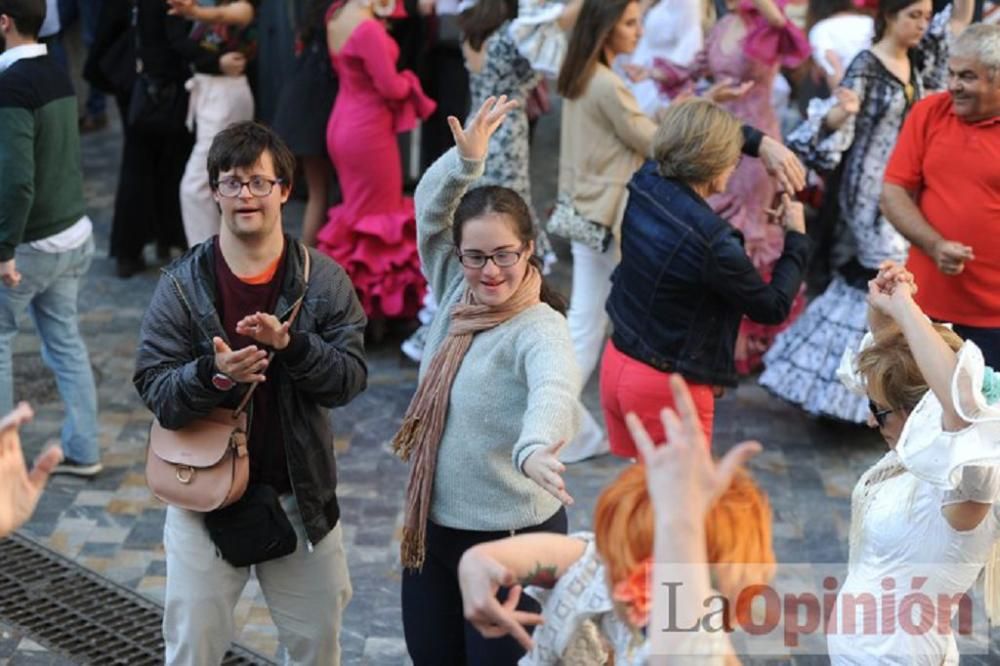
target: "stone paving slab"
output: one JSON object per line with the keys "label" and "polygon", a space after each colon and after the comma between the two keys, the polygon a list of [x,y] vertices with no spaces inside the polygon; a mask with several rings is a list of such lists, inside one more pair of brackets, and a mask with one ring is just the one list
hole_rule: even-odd
{"label": "stone paving slab", "polygon": [[[96,372],[101,414],[101,449],[106,470],[96,479],[54,478],[34,517],[22,532],[87,567],[161,602],[165,572],[162,538],[164,507],[149,495],[143,480],[145,442],[151,416],[139,400],[130,382],[139,323],[158,276],[154,269],[125,281],[115,278],[113,262],[106,257],[121,137],[114,125],[108,131],[83,137],[83,154],[88,211],[95,223],[99,251],[81,293],[81,325]],[[343,634],[344,664],[406,664],[399,608],[400,573],[397,553],[407,467],[391,455],[387,447],[416,384],[416,367],[400,358],[396,340],[368,350],[371,373],[368,390],[346,407],[334,411],[342,518],[355,598],[346,612]],[[751,438],[763,441],[767,450],[751,464],[755,476],[770,495],[775,517],[774,538],[779,562],[845,562],[850,491],[861,472],[882,454],[884,445],[867,429],[818,423],[768,395],[749,379],[717,404],[715,449],[720,453],[736,442]],[[48,440],[58,438],[62,412],[50,374],[37,360],[38,341],[28,320],[15,348],[16,392],[32,399],[37,416],[23,431],[29,455],[37,454]],[[568,489],[578,502],[569,512],[572,530],[587,529],[598,491],[624,467],[624,461],[606,457],[569,467],[566,477]],[[256,581],[251,581],[236,608],[239,641],[267,655],[277,654],[276,634]],[[553,198],[557,133],[552,115],[539,126],[533,169],[538,209],[544,211]],[[66,663],[0,624],[0,665]],[[570,268],[565,245],[557,245],[563,259],[554,272],[555,283],[568,293]],[[584,396],[594,415],[599,414],[596,380],[592,380]],[[302,202],[291,202],[285,216],[294,228],[301,217]],[[963,663],[993,663],[996,657],[969,657]],[[827,663],[821,659],[798,659],[793,663]]]}

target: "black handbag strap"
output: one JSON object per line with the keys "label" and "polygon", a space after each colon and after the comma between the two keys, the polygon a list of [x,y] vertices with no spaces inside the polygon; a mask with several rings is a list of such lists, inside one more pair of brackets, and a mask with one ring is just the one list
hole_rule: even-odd
{"label": "black handbag strap", "polygon": [[[304,254],[304,283],[302,293],[295,302],[291,311],[288,321],[290,326],[294,321],[300,310],[308,288],[310,278],[311,264],[311,259],[308,248],[304,244],[298,243]],[[260,382],[255,382],[247,392],[233,413],[233,419],[236,420],[248,406],[257,387]],[[267,357],[269,367],[274,355],[273,349]]]}

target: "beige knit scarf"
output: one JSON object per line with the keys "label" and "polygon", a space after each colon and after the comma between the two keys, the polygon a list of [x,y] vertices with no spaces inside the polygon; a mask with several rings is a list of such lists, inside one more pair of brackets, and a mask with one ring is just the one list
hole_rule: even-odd
{"label": "beige knit scarf", "polygon": [[524,279],[509,299],[499,306],[478,305],[471,290],[467,288],[460,303],[452,308],[448,334],[432,359],[405,414],[401,428],[392,441],[393,450],[403,461],[412,460],[409,479],[401,553],[402,565],[409,569],[421,569],[426,555],[426,526],[432,494],[439,444],[444,431],[452,384],[475,334],[503,323],[539,302],[542,280],[539,270],[529,263]]}

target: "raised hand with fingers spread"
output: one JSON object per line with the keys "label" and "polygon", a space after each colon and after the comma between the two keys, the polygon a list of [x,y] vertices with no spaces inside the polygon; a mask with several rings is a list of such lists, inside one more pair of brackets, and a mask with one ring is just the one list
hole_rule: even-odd
{"label": "raised hand with fingers spread", "polygon": [[62,452],[58,446],[50,447],[43,452],[29,473],[26,468],[19,433],[20,426],[31,420],[34,414],[27,402],[20,402],[13,411],[0,420],[0,537],[8,535],[28,520],[35,508],[53,469],[62,459]]}
{"label": "raised hand with fingers spread", "polygon": [[449,116],[447,120],[460,155],[465,159],[474,160],[481,160],[486,158],[489,146],[489,140],[492,135],[502,123],[508,112],[519,106],[515,99],[508,101],[506,95],[502,95],[498,98],[489,97],[475,114],[469,120],[464,129],[457,117]]}
{"label": "raised hand with fingers spread", "polygon": [[673,393],[676,411],[666,408],[660,413],[669,443],[655,444],[637,416],[631,413],[626,416],[626,424],[646,466],[649,491],[657,516],[681,516],[689,513],[695,516],[704,516],[718,497],[728,488],[736,471],[750,458],[762,450],[760,443],[753,441],[743,442],[730,449],[717,464],[712,460],[694,401],[683,379],[675,374],[670,377],[670,387]]}

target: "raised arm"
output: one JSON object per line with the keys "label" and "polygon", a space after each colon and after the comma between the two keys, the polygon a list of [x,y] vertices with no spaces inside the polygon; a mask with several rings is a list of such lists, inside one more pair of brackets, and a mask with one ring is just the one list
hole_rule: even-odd
{"label": "raised arm", "polygon": [[948,23],[948,29],[952,37],[957,37],[972,21],[974,13],[975,4],[975,0],[953,0],[951,16]]}
{"label": "raised arm", "polygon": [[246,0],[237,0],[224,4],[212,6],[201,6],[194,0],[167,0],[169,7],[168,14],[204,23],[229,25],[237,27],[246,27],[253,21],[255,14],[254,6]]}
{"label": "raised arm", "polygon": [[896,322],[905,337],[922,376],[943,407],[943,425],[945,430],[952,431],[965,427],[968,423],[958,415],[953,403],[951,386],[957,363],[957,355],[935,330],[930,320],[922,311],[913,299],[912,275],[892,262],[884,262],[877,278],[869,283],[869,303],[871,308]]}
{"label": "raised arm", "polygon": [[[667,627],[698,627],[706,609],[705,602],[715,593],[710,585],[705,528],[706,514],[730,484],[738,468],[762,449],[758,442],[744,442],[733,447],[717,464],[711,459],[694,403],[684,382],[677,374],[669,379],[677,412],[665,408],[661,414],[669,443],[654,444],[637,416],[631,413],[626,416],[626,423],[646,468],[648,489],[654,512],[654,589],[651,622],[648,628],[650,640],[650,664],[723,664],[730,646],[724,633],[666,631]],[[671,604],[663,591],[665,583],[677,583]]]}
{"label": "raised arm", "polygon": [[789,201],[787,195],[782,216],[786,232],[783,252],[774,266],[770,283],[762,279],[741,245],[734,240],[731,232],[727,231],[714,240],[703,267],[702,276],[705,283],[753,321],[770,324],[780,323],[787,317],[804,278],[807,267],[810,243],[804,232],[804,216],[801,203]]}
{"label": "raised arm", "polygon": [[461,199],[472,183],[482,175],[490,137],[505,117],[506,113],[517,106],[517,101],[507,101],[504,95],[498,99],[490,97],[463,129],[457,118],[450,116],[448,120],[456,145],[435,162],[422,176],[414,196],[416,212],[418,247],[422,269],[433,293],[440,300],[444,290],[461,268],[455,255],[451,232],[454,213]]}

